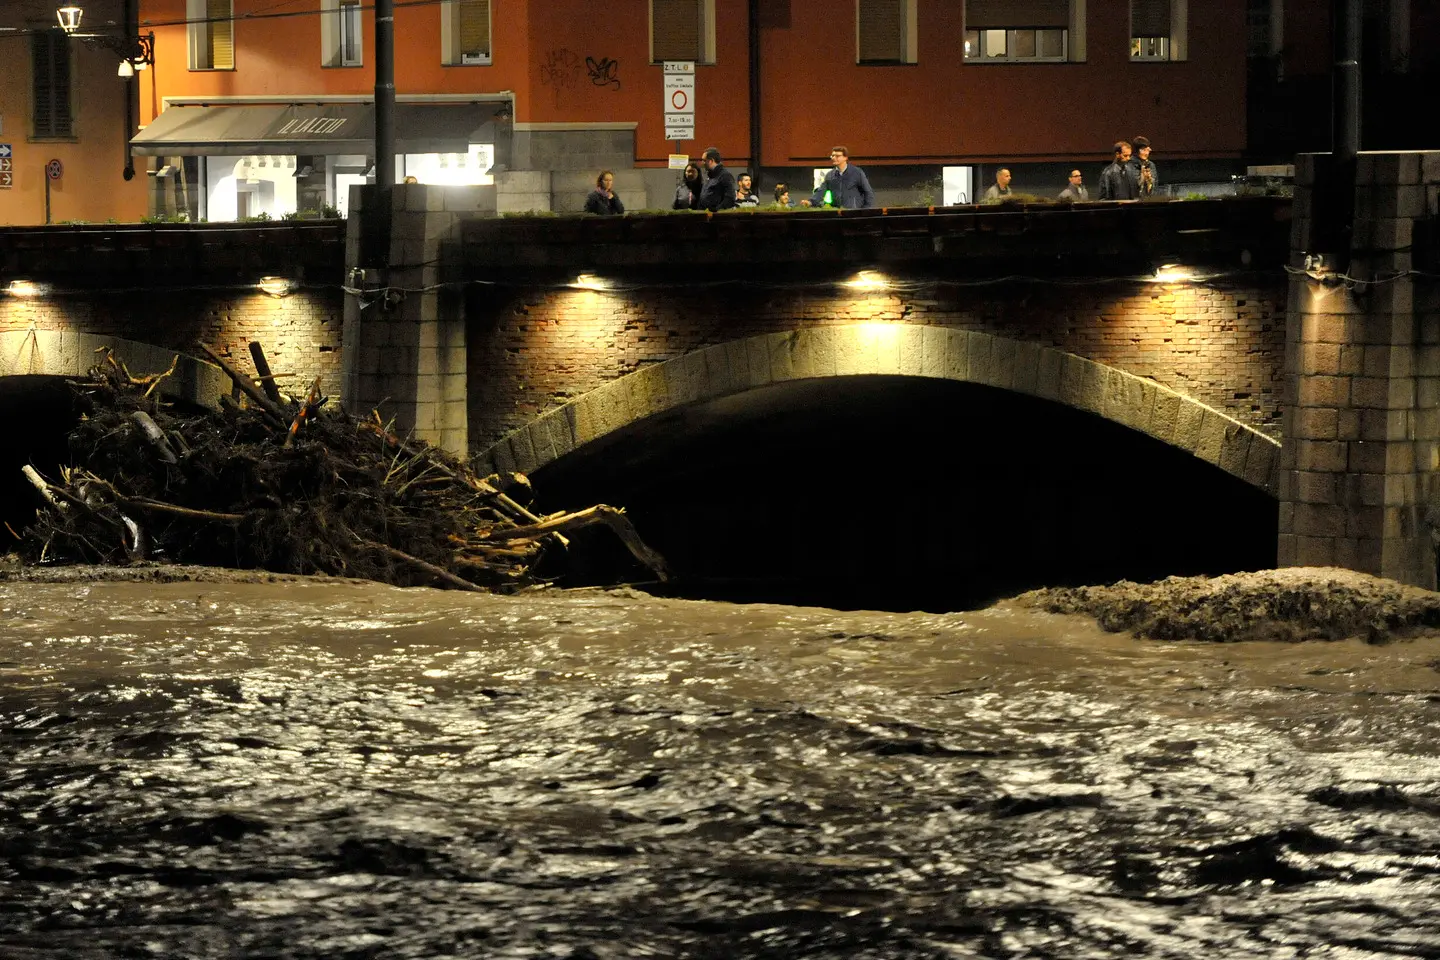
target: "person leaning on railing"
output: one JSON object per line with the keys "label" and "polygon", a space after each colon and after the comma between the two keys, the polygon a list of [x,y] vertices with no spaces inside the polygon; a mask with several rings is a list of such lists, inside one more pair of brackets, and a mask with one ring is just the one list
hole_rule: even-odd
{"label": "person leaning on railing", "polygon": [[588,195],[585,205],[585,212],[600,215],[618,215],[625,213],[625,208],[619,197],[613,191],[614,175],[612,171],[604,170],[596,178],[596,189]]}
{"label": "person leaning on railing", "polygon": [[700,209],[700,202],[704,184],[704,179],[698,166],[693,163],[687,163],[684,169],[682,180],[677,187],[673,207],[677,210],[691,210]]}

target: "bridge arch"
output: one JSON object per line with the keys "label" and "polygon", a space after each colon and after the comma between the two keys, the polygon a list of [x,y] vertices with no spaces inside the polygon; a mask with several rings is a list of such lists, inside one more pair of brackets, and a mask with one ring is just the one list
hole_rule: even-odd
{"label": "bridge arch", "polygon": [[[167,371],[179,351],[123,338],[65,330],[32,329],[0,332],[0,376],[54,376],[73,377],[82,375],[95,363],[97,351],[110,346],[132,373],[138,375]],[[173,398],[209,407],[216,407],[220,395],[230,393],[231,386],[226,376],[217,366],[180,353],[180,360],[173,375],[160,385],[162,392]]]}
{"label": "bridge arch", "polygon": [[1280,443],[1212,408],[1153,381],[1053,348],[976,331],[925,325],[878,323],[806,328],[730,341],[647,367],[596,388],[506,436],[476,458],[481,470],[531,472],[583,445],[648,416],[688,404],[711,400],[784,381],[840,376],[897,375],[970,382],[1019,392],[1093,413],[1181,449],[1272,495],[1276,492]]}

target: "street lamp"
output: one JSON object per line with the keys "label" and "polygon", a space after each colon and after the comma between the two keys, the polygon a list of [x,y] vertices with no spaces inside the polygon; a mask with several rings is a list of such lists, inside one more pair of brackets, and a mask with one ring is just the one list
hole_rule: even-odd
{"label": "street lamp", "polygon": [[154,63],[155,39],[154,33],[139,34],[133,3],[127,0],[125,23],[120,33],[78,33],[84,11],[78,3],[68,0],[56,10],[57,20],[65,34],[92,46],[99,46],[114,52],[120,59],[117,72],[119,77],[127,80],[125,100],[126,162],[122,174],[124,180],[129,181],[135,177],[135,168],[129,141],[134,132],[137,89],[135,73]]}
{"label": "street lamp", "polygon": [[59,7],[55,13],[63,31],[89,45],[100,46],[110,50],[121,58],[118,73],[120,77],[129,78],[134,76],[135,71],[144,69],[154,62],[154,32],[140,35],[84,34],[78,32],[83,16],[83,8],[76,4],[69,3]]}
{"label": "street lamp", "polygon": [[56,12],[60,27],[66,34],[73,34],[79,29],[84,10],[76,4],[66,4],[59,7]]}

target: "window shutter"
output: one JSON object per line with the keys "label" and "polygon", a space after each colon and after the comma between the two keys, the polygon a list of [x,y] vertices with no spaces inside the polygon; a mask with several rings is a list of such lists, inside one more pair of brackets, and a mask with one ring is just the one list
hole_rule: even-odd
{"label": "window shutter", "polygon": [[71,87],[69,38],[58,31],[46,31],[32,34],[32,115],[33,135],[37,137],[68,137],[73,135],[71,105]]}
{"label": "window shutter", "polygon": [[701,61],[701,20],[703,0],[652,0],[652,60]]}
{"label": "window shutter", "polygon": [[858,20],[859,42],[859,57],[860,61],[900,62],[903,58],[903,30],[902,0],[859,0]]}
{"label": "window shutter", "polygon": [[1069,28],[1069,0],[967,0],[965,8],[965,29],[1040,28]]}
{"label": "window shutter", "polygon": [[233,23],[230,19],[233,15],[232,0],[206,0],[206,12],[209,42],[210,69],[234,69],[233,29]]}
{"label": "window shutter", "polygon": [[1131,36],[1147,38],[1160,37],[1169,37],[1171,32],[1171,13],[1169,0],[1131,0]]}
{"label": "window shutter", "polygon": [[458,18],[460,51],[462,55],[490,55],[490,0],[461,0],[458,9]]}

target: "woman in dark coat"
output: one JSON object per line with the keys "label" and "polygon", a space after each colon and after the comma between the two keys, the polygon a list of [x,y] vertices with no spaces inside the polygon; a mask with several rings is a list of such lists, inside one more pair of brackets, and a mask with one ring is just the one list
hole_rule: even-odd
{"label": "woman in dark coat", "polygon": [[625,212],[623,204],[613,190],[614,177],[613,172],[606,170],[600,173],[596,181],[597,189],[591,192],[587,198],[585,205],[585,212],[600,215],[619,215]]}
{"label": "woman in dark coat", "polygon": [[685,166],[682,181],[677,187],[673,209],[700,209],[700,197],[704,184],[703,178],[697,165],[692,163]]}

